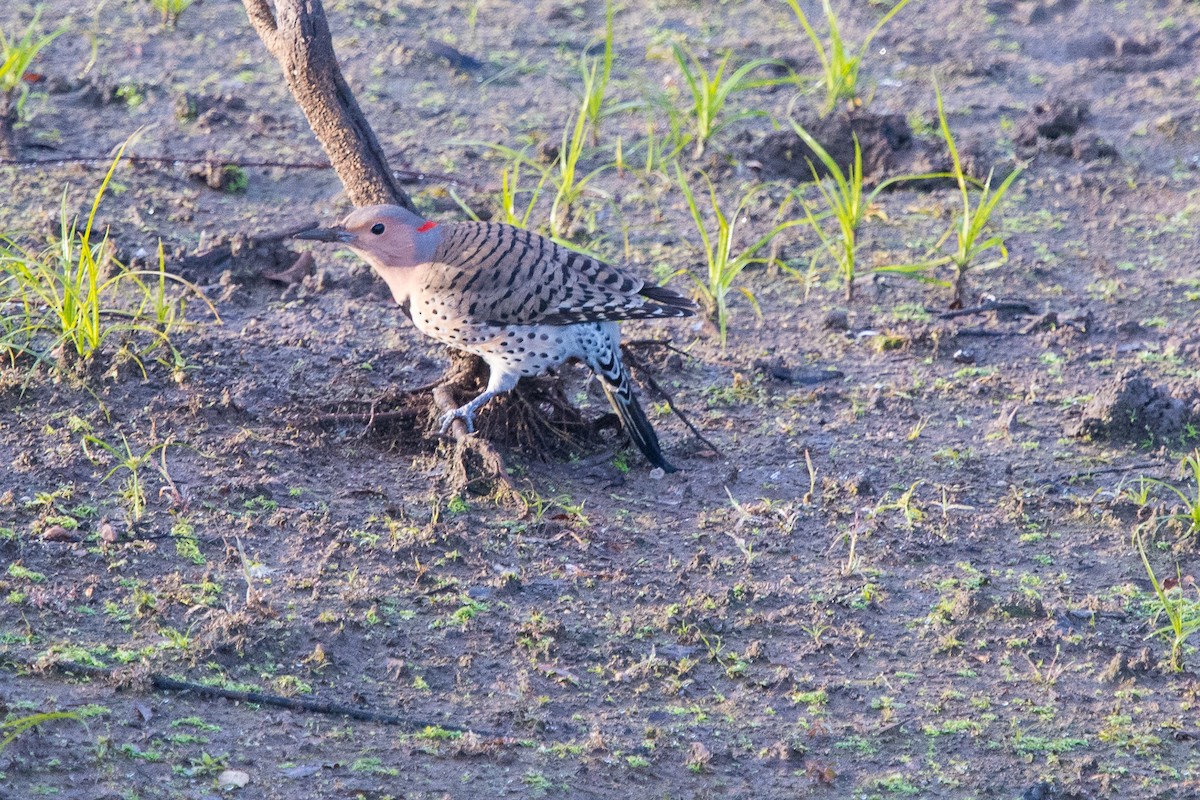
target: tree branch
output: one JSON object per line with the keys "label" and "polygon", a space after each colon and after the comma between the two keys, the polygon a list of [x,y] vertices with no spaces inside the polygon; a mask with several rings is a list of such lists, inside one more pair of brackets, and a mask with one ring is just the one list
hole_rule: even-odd
{"label": "tree branch", "polygon": [[[145,677],[152,688],[161,691],[189,692],[206,699],[216,698],[249,704],[271,706],[290,710],[345,717],[356,720],[401,727],[410,731],[434,728],[463,734],[472,733],[490,738],[499,744],[511,744],[516,740],[502,733],[476,729],[468,726],[398,715],[367,708],[308,698],[292,698],[255,691],[234,690],[181,680],[150,671]],[[72,661],[53,661],[48,668],[65,675],[84,676],[92,679],[115,681],[129,678],[119,670],[95,667]],[[21,664],[25,669],[46,671],[46,667],[35,664]]]}
{"label": "tree branch", "polygon": [[274,55],[278,44],[277,25],[274,14],[267,0],[243,0],[251,24],[270,52]]}
{"label": "tree branch", "polygon": [[337,173],[353,205],[394,204],[416,210],[388,167],[386,156],[344,79],[338,65],[326,16],[320,0],[275,0],[273,16],[266,0],[243,0],[250,21],[267,48],[280,63],[284,79]]}

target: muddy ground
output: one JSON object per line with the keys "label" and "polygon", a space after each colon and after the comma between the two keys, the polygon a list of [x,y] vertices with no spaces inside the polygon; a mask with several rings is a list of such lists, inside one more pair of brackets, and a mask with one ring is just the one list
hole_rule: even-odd
{"label": "muddy ground", "polygon": [[[172,340],[186,363],[177,370],[148,358],[146,377],[108,345],[83,377],[6,362],[0,396],[0,707],[10,720],[41,711],[83,710],[86,722],[53,721],[19,737],[0,753],[0,798],[160,798],[711,797],[1172,798],[1200,796],[1197,652],[1172,671],[1148,576],[1130,536],[1164,505],[1128,499],[1140,476],[1177,481],[1177,462],[1195,447],[1199,378],[1200,3],[915,0],[879,36],[864,67],[870,113],[898,115],[915,147],[938,153],[931,74],[938,74],[952,127],[979,172],[1025,166],[998,218],[1010,262],[970,277],[968,304],[996,297],[1028,308],[942,318],[949,290],[870,270],[920,256],[950,221],[957,195],[942,185],[885,193],[867,227],[858,297],[848,305],[826,263],[812,284],[755,267],[744,274],[764,314],[735,299],[727,349],[702,321],[626,325],[628,339],[667,338],[683,353],[643,347],[640,357],[721,452],[713,453],[642,389],[677,475],[655,476],[625,442],[609,436],[552,456],[505,448],[525,504],[446,491],[445,451],[400,430],[316,421],[437,379],[446,352],[418,336],[352,255],[319,250],[313,275],[266,279],[292,263],[278,252],[225,264],[187,260],[218,242],[334,218],[348,207],[331,170],[250,166],[219,190],[185,164],[122,164],[99,215],[120,257],[147,265],[157,245],[215,304],[220,324],[194,298]],[[323,156],[237,2],[204,0],[166,30],[146,2],[46,2],[41,26],[72,26],[38,60],[19,154],[28,161],[90,154],[101,162],[0,167],[0,230],[31,243],[54,226],[65,186],[70,209],[86,209],[111,150],[140,128],[132,153],[183,159],[305,164]],[[601,2],[340,2],[329,8],[336,46],[349,81],[396,167],[441,175],[408,186],[435,219],[463,218],[449,190],[483,213],[494,207],[502,164],[481,142],[517,147],[557,141],[573,112],[580,54],[604,33]],[[616,13],[612,103],[682,86],[668,44],[685,41],[711,69],[728,48],[735,62],[773,57],[810,76],[817,62],[785,3],[632,3]],[[660,280],[704,263],[672,170],[604,172],[571,232],[574,241]],[[820,96],[777,85],[734,95],[731,109],[769,112],[729,126],[689,168],[705,168],[729,199],[765,179],[777,201],[794,182],[772,119],[814,114]],[[152,674],[402,716],[403,726],[152,689]],[[612,160],[618,136],[631,163],[643,165],[647,118],[665,132],[665,116],[635,109],[606,117],[590,165]],[[1142,528],[1158,577],[1195,574],[1196,538],[1167,523]],[[147,508],[132,524],[127,477],[88,435],[142,456]],[[837,3],[856,42],[885,3]],[[593,417],[606,411],[597,387],[568,369],[569,393]],[[816,238],[795,228],[780,255],[803,271]],[[743,225],[747,240],[770,224],[776,205],[763,199]],[[21,2],[0,8],[3,31],[21,31],[32,10]],[[115,670],[112,677],[63,674],[59,661]]]}

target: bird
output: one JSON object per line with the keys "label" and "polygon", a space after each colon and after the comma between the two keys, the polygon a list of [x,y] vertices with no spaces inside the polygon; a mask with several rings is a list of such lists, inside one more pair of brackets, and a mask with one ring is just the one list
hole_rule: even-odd
{"label": "bird", "polygon": [[692,300],[589,255],[583,254],[530,230],[506,224],[480,221],[436,222],[398,205],[372,205],[355,209],[337,225],[298,232],[293,238],[344,245],[366,261],[388,286],[393,297],[420,332],[451,347],[481,356],[490,370],[486,388],[479,395],[439,419],[442,434],[459,418],[473,434],[476,412],[495,396],[513,389],[521,377],[539,375],[570,360],[582,361],[600,378],[602,388],[632,441],[653,465],[667,472],[677,471],[664,456],[656,434],[635,395],[630,375],[621,358],[619,322],[625,320],[689,317],[698,309]]}

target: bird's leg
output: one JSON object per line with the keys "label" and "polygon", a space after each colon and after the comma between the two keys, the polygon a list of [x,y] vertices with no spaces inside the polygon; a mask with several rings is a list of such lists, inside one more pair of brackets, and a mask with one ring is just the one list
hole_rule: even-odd
{"label": "bird's leg", "polygon": [[466,427],[468,433],[473,433],[475,429],[474,420],[475,413],[485,404],[497,395],[510,390],[516,385],[520,377],[520,373],[508,373],[489,364],[489,380],[485,391],[464,405],[443,414],[440,420],[440,433],[445,434],[456,419],[462,419]]}
{"label": "bird's leg", "polygon": [[489,389],[485,391],[475,398],[462,406],[445,413],[440,419],[440,434],[446,434],[455,419],[462,419],[466,427],[468,433],[475,433],[474,416],[478,410],[498,393]]}

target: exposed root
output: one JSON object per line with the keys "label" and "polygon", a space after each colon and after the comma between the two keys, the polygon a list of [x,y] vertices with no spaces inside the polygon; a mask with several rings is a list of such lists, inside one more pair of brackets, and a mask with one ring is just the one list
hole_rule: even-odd
{"label": "exposed root", "polygon": [[[523,381],[514,391],[492,400],[476,418],[478,429],[474,434],[467,433],[464,422],[456,419],[448,432],[453,445],[447,471],[450,491],[486,494],[495,491],[512,498],[518,494],[497,445],[540,456],[560,452],[576,452],[590,444],[597,426],[586,421],[570,403],[560,381],[555,376]],[[432,446],[440,440],[436,427],[441,415],[458,407],[481,392],[486,383],[487,366],[480,358],[452,351],[450,368],[442,378],[431,384],[391,393],[371,401],[364,411],[347,411],[343,405],[314,416],[317,423],[324,425],[362,425],[359,437],[382,434],[404,439],[417,446]]]}
{"label": "exposed root", "polygon": [[347,411],[340,404],[333,410],[315,415],[314,421],[321,425],[361,425],[362,429],[358,436],[364,438],[371,434],[392,433],[400,435],[408,434],[410,438],[417,439],[428,415],[430,402],[427,396],[443,379],[439,381],[412,389],[391,391],[370,401],[366,411]]}
{"label": "exposed root", "polygon": [[[448,491],[478,494],[498,493],[511,500],[519,495],[498,447],[538,457],[575,455],[603,446],[601,431],[608,429],[620,432],[620,421],[610,412],[590,421],[571,402],[561,379],[554,375],[522,380],[513,391],[492,400],[476,417],[477,433],[469,434],[462,420],[456,419],[448,432],[454,448],[448,452]],[[438,441],[436,426],[440,417],[478,395],[486,386],[487,366],[480,358],[452,350],[450,367],[444,376],[433,384],[390,393],[369,403],[364,411],[347,411],[344,406],[316,415],[315,422],[324,425],[362,425],[360,437],[383,434],[405,438],[415,445],[428,445]],[[677,407],[669,393],[653,378],[641,360],[626,353],[630,363],[653,392],[662,398],[695,436],[715,452],[720,452]],[[676,349],[665,342],[651,341],[642,344]]]}
{"label": "exposed root", "polygon": [[[325,424],[362,423],[364,427],[363,436],[377,425],[385,423],[402,423],[415,424],[424,413],[413,408],[403,408],[390,411],[378,411],[378,401],[373,401],[369,411],[365,413],[356,412],[330,413],[319,414],[316,418],[317,423]],[[416,394],[417,390],[412,391]]]}
{"label": "exposed root", "polygon": [[594,448],[601,443],[596,437],[602,419],[595,422],[587,420],[568,398],[562,380],[557,376],[550,375],[521,381],[512,392],[491,402],[489,412],[477,419],[481,434],[494,441],[504,442],[510,448],[545,458],[557,455],[564,457]]}
{"label": "exposed root", "polygon": [[[449,471],[452,490],[486,494],[494,487],[510,497],[518,493],[508,473],[504,459],[482,435],[468,433],[464,420],[455,418],[450,428],[455,444]],[[455,352],[450,371],[442,381],[433,387],[432,394],[438,416],[460,407],[454,389],[462,385],[478,385],[478,376],[484,365],[480,358]],[[480,492],[481,484],[488,490]]]}

